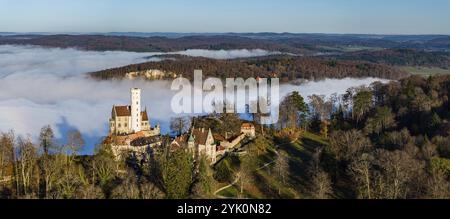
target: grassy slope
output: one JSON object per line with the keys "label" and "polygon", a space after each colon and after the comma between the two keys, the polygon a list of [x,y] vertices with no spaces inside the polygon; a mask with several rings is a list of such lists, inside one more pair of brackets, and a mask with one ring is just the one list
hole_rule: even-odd
{"label": "grassy slope", "polygon": [[[289,158],[290,173],[287,185],[283,185],[281,181],[277,177],[273,169],[273,165],[271,165],[267,168],[255,171],[254,182],[250,185],[245,187],[245,191],[243,197],[252,198],[308,198],[308,192],[309,184],[307,175],[307,171],[312,154],[316,147],[328,144],[325,140],[319,136],[308,132],[302,134],[301,140],[280,146],[280,150],[284,150],[288,154]],[[277,143],[267,139],[268,148],[267,152],[259,157],[259,163],[263,164],[275,159],[276,155],[274,151]],[[236,185],[220,192],[219,194],[228,197],[237,197],[239,194],[239,186]],[[277,194],[280,188],[281,195]],[[238,167],[234,165],[234,169],[238,169]]]}

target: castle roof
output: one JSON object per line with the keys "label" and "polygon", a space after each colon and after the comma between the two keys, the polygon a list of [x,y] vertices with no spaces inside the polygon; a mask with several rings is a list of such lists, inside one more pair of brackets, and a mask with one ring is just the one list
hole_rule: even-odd
{"label": "castle roof", "polygon": [[201,128],[195,129],[195,127],[192,131],[191,135],[193,135],[194,139],[196,144],[203,145],[205,145],[208,137],[209,131],[203,128]]}
{"label": "castle roof", "polygon": [[146,110],[142,112],[141,111],[141,115],[142,121],[149,121],[148,115]]}
{"label": "castle roof", "polygon": [[192,133],[189,137],[188,142],[194,142],[195,140],[195,138]]}
{"label": "castle roof", "polygon": [[114,106],[114,109],[116,113],[116,116],[120,117],[127,116],[131,116],[131,107],[129,106]]}
{"label": "castle roof", "polygon": [[217,141],[224,141],[228,139],[224,139],[226,138],[220,134],[215,133],[217,134],[213,134],[214,139]]}
{"label": "castle roof", "polygon": [[188,137],[189,136],[185,134],[177,137],[176,137],[174,141],[172,142],[171,147],[172,150],[180,148],[184,146],[187,141]]}
{"label": "castle roof", "polygon": [[114,143],[114,144],[119,145],[126,145],[128,140],[129,142],[136,140],[136,139],[145,137],[145,134],[142,132],[137,132],[132,134],[121,136],[114,136],[112,139]]}
{"label": "castle roof", "polygon": [[[115,111],[115,115],[118,117],[127,117],[131,116],[131,106],[127,105],[129,106],[114,106],[113,110]],[[142,121],[149,121],[148,115],[146,110],[144,111],[142,111],[141,114]]]}
{"label": "castle roof", "polygon": [[196,129],[194,128],[191,132],[190,134],[184,134],[180,136],[175,138],[172,144],[172,147],[182,147],[186,145],[186,143],[194,141],[195,145],[206,145],[206,143],[210,130],[208,130],[201,128]]}

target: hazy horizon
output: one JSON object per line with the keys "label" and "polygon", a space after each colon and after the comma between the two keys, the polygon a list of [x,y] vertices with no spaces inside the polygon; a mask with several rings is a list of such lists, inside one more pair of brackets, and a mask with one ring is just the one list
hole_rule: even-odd
{"label": "hazy horizon", "polygon": [[58,35],[62,34],[73,35],[83,35],[108,34],[112,35],[117,34],[151,34],[155,36],[164,35],[169,35],[173,34],[178,35],[214,35],[237,34],[279,34],[308,35],[349,35],[372,36],[450,36],[450,33],[446,34],[433,33],[415,34],[395,34],[373,33],[346,33],[324,32],[270,32],[266,31],[254,32],[177,32],[173,31],[165,32],[156,32],[148,31],[150,32],[140,31],[124,31],[102,32],[55,32],[38,31],[34,32],[22,31],[17,32],[1,31],[0,29],[0,34],[13,34],[11,35],[21,34],[25,35],[29,34],[44,35]]}
{"label": "hazy horizon", "polygon": [[77,33],[95,32],[99,33],[116,32],[146,32],[205,33],[234,33],[269,32],[350,34],[411,35],[450,35],[450,25],[450,2],[445,0],[426,1],[422,0],[398,0],[394,1],[382,0],[349,0],[345,1],[323,0],[289,0],[279,1],[255,0],[239,1],[235,0],[221,1],[193,0],[188,2],[180,0],[156,1],[131,0],[126,2],[117,0],[103,1],[96,1],[80,0],[76,1],[46,0],[37,1],[23,0],[0,0],[0,31],[7,32],[72,32]]}

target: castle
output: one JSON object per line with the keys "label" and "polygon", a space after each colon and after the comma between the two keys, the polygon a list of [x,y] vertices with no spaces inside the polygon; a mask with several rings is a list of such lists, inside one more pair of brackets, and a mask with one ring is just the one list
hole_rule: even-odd
{"label": "castle", "polygon": [[174,139],[170,145],[172,150],[183,149],[187,149],[192,152],[195,158],[205,155],[211,164],[215,164],[219,157],[223,156],[225,153],[233,151],[238,146],[244,143],[249,142],[245,140],[253,140],[256,136],[255,126],[250,123],[243,123],[241,127],[241,133],[237,135],[228,137],[225,133],[225,137],[219,134],[213,134],[211,129],[199,128],[192,127],[189,133],[184,134]]}
{"label": "castle", "polygon": [[152,128],[146,109],[142,111],[141,104],[141,89],[137,88],[131,88],[131,105],[121,106],[113,106],[110,119],[109,120],[109,135],[106,141],[111,143],[113,152],[118,158],[121,154],[126,153],[145,154],[149,148],[153,147],[161,143],[160,134],[160,129],[159,124]]}
{"label": "castle", "polygon": [[197,128],[199,129],[193,127],[190,134],[185,134],[175,138],[171,144],[171,149],[174,150],[179,149],[183,149],[181,148],[187,149],[193,153],[195,159],[202,155],[205,155],[209,159],[210,163],[215,163],[217,154],[217,148],[211,129],[207,130],[203,128]]}
{"label": "castle", "polygon": [[141,110],[141,90],[137,88],[131,88],[131,105],[123,106],[113,106],[110,120],[109,121],[109,135],[127,135],[140,132],[143,132],[148,135],[160,135],[160,130],[159,126],[151,127],[146,107],[144,111]]}
{"label": "castle", "polygon": [[[104,143],[111,145],[112,151],[117,159],[125,158],[131,154],[143,159],[147,157],[153,149],[162,145],[162,141],[159,124],[152,128],[148,115],[146,107],[142,112],[141,103],[141,90],[137,88],[131,88],[131,105],[121,106],[113,106],[109,123],[109,134]],[[199,128],[191,127],[189,132],[175,138],[170,144],[171,150],[186,149],[192,152],[195,159],[205,154],[211,164],[215,164],[219,157],[223,156],[226,152],[231,152],[249,140],[253,140],[256,136],[255,126],[250,123],[243,123],[239,134],[230,137],[226,132],[223,136],[217,133],[212,133],[211,129]]]}

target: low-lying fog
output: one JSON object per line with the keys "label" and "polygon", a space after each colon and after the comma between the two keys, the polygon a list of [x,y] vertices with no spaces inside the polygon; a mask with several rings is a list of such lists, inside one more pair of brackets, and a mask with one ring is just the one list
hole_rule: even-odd
{"label": "low-lying fog", "polygon": [[[29,46],[6,46],[0,46],[0,131],[7,131],[13,128],[17,135],[29,135],[36,139],[42,126],[49,124],[54,128],[55,134],[58,139],[64,139],[64,134],[71,129],[78,129],[83,135],[87,144],[85,152],[90,153],[93,147],[108,131],[107,123],[111,113],[112,105],[129,105],[129,88],[134,87],[142,88],[142,103],[147,106],[152,125],[157,123],[161,124],[163,132],[168,132],[170,118],[174,116],[170,107],[171,96],[175,93],[170,90],[171,81],[143,81],[139,80],[107,81],[97,81],[86,78],[84,73],[109,68],[135,63],[143,62],[156,53],[106,52],[82,51],[74,49],[67,49],[45,48]],[[299,86],[291,85],[281,85],[280,90],[280,97],[297,89],[305,97],[313,94],[328,95],[335,93],[341,94],[351,87],[366,85],[378,80],[374,78],[358,79],[346,78],[348,79],[327,79],[322,81],[305,83]],[[179,52],[177,54],[208,57],[217,59],[259,56],[273,54],[263,50],[240,50],[224,51],[188,50]]]}

